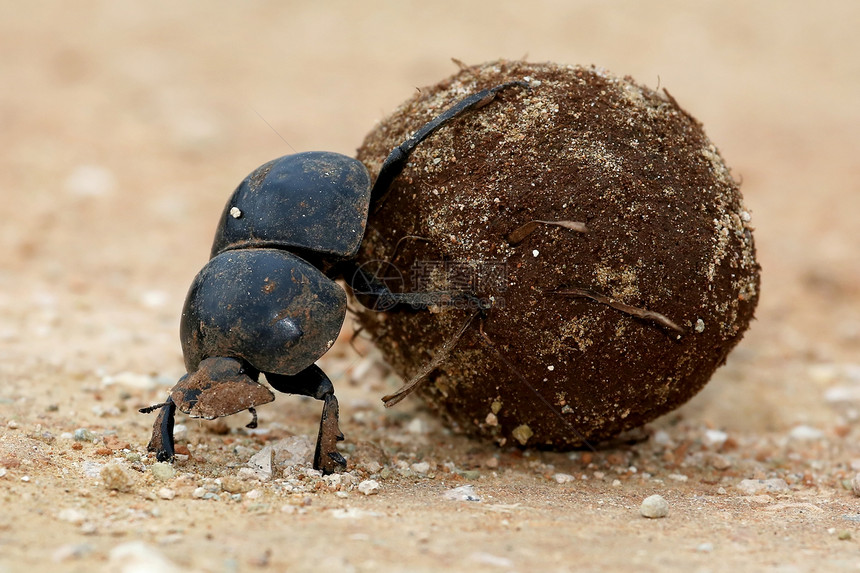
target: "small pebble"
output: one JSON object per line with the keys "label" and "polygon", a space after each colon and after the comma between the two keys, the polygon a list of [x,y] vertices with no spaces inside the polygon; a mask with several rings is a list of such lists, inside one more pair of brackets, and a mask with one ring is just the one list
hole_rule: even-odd
{"label": "small pebble", "polygon": [[704,438],[704,443],[711,448],[718,449],[724,445],[728,438],[728,433],[718,430],[714,430],[710,429],[705,431]]}
{"label": "small pebble", "polygon": [[166,487],[163,487],[158,490],[157,494],[159,498],[166,500],[170,500],[174,499],[176,494],[174,490]]}
{"label": "small pebble", "polygon": [[742,480],[736,487],[747,495],[752,495],[771,492],[784,491],[788,490],[788,484],[782,478],[775,478],[766,480],[746,479]]}
{"label": "small pebble", "polygon": [[336,490],[340,488],[343,481],[342,474],[336,474],[327,475],[323,477],[323,479],[328,487],[332,489]]}
{"label": "small pebble", "polygon": [[851,485],[853,493],[857,496],[860,496],[860,472],[853,477],[851,481]]}
{"label": "small pebble", "polygon": [[188,436],[188,431],[186,426],[182,424],[178,424],[174,426],[173,434],[175,441],[186,441]]}
{"label": "small pebble", "polygon": [[718,454],[714,454],[710,459],[710,463],[713,468],[721,471],[728,469],[732,466],[732,461],[725,456]]}
{"label": "small pebble", "polygon": [[571,482],[575,480],[575,477],[569,474],[561,473],[557,473],[553,475],[553,478],[557,483],[562,484]]}
{"label": "small pebble", "polygon": [[83,441],[92,442],[96,437],[94,433],[89,430],[85,428],[77,428],[74,433],[74,441]]}
{"label": "small pebble", "polygon": [[684,482],[688,481],[688,476],[681,474],[669,474],[667,477],[673,481]]}
{"label": "small pebble", "polygon": [[1,478],[5,476],[7,472],[6,468],[4,468],[0,467],[0,478]]}
{"label": "small pebble", "polygon": [[375,480],[364,480],[358,484],[358,490],[365,495],[373,495],[378,493],[380,489],[380,484]]}
{"label": "small pebble", "polygon": [[128,492],[133,488],[135,481],[134,476],[127,472],[119,464],[107,464],[100,470],[100,476],[103,481],[105,489],[114,490],[121,492]]}
{"label": "small pebble", "polygon": [[426,462],[413,463],[411,466],[412,471],[419,474],[426,474],[430,469],[430,463]]}
{"label": "small pebble", "polygon": [[238,493],[247,493],[251,488],[250,484],[246,481],[234,476],[226,476],[221,478],[221,489],[226,492],[233,494]]}
{"label": "small pebble", "polygon": [[198,499],[202,499],[206,493],[209,493],[202,487],[198,487],[192,492],[192,497]]}
{"label": "small pebble", "polygon": [[838,535],[838,539],[841,540],[847,541],[852,539],[852,535],[850,531],[846,530],[841,530]]}
{"label": "small pebble", "polygon": [[140,541],[131,541],[119,545],[111,549],[106,570],[126,572],[145,573],[173,573],[179,570],[176,566],[155,548]]}
{"label": "small pebble", "polygon": [[646,498],[642,503],[640,507],[640,514],[647,518],[660,518],[668,516],[669,506],[666,500],[661,496],[656,494]]}
{"label": "small pebble", "polygon": [[714,547],[712,543],[705,542],[700,544],[696,547],[696,551],[704,553],[708,553],[712,552]]}
{"label": "small pebble", "polygon": [[795,440],[804,441],[810,441],[822,438],[824,434],[821,430],[805,425],[800,425],[793,428],[789,433],[789,437]]}
{"label": "small pebble", "polygon": [[413,418],[409,423],[406,428],[409,433],[419,435],[428,433],[429,427],[426,422],[419,418]]}
{"label": "small pebble", "polygon": [[71,523],[75,525],[81,525],[88,517],[86,513],[80,510],[72,508],[68,508],[60,511],[57,517],[59,520]]}
{"label": "small pebble", "polygon": [[13,420],[9,420],[7,423],[7,428],[12,429],[17,429],[20,427],[19,423]]}
{"label": "small pebble", "polygon": [[533,432],[527,424],[523,424],[518,426],[512,431],[512,435],[521,445],[525,445],[528,441],[533,435]]}
{"label": "small pebble", "polygon": [[176,473],[174,467],[170,464],[162,462],[154,463],[149,469],[155,478],[161,481],[166,481],[173,478]]}
{"label": "small pebble", "polygon": [[443,498],[445,499],[457,501],[467,501],[480,502],[481,498],[476,493],[472,485],[466,485],[451,489],[443,493]]}
{"label": "small pebble", "polygon": [[245,494],[246,498],[251,500],[260,499],[263,495],[261,490],[257,489],[253,489]]}

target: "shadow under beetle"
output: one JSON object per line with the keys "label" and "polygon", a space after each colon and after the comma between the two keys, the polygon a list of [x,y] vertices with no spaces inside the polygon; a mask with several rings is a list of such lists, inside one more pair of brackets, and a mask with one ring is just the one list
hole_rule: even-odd
{"label": "shadow under beetle", "polygon": [[524,82],[511,82],[472,94],[433,119],[390,153],[372,187],[367,169],[358,160],[332,152],[308,152],[280,157],[261,166],[244,179],[229,199],[217,229],[209,261],[192,282],[182,312],[180,335],[187,374],[178,381],[165,402],[139,410],[144,414],[160,409],[148,447],[161,462],[174,458],[173,426],[176,408],[193,417],[213,419],[247,410],[254,416],[248,427],[256,427],[256,406],[275,400],[272,391],[256,382],[263,372],[269,385],[280,392],[309,396],[324,402],[313,464],[314,468],[327,474],[345,469],[346,461],[335,446],[343,437],[338,425],[338,404],[331,381],[315,363],[333,344],[345,319],[347,295],[333,280],[344,277],[355,293],[378,308],[387,310],[401,306],[426,309],[426,293],[394,293],[355,264],[370,209],[378,206],[417,145],[446,123],[464,113],[490,103],[499,92],[513,86],[528,87]]}

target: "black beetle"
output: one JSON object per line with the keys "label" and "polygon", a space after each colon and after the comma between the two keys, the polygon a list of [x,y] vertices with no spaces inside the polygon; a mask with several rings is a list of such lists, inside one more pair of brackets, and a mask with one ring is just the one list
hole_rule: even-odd
{"label": "black beetle", "polygon": [[217,229],[210,260],[195,278],[187,295],[182,315],[180,333],[187,374],[178,381],[165,402],[139,410],[144,414],[160,409],[148,447],[161,462],[174,459],[173,423],[176,408],[193,417],[212,419],[247,410],[254,416],[248,427],[256,427],[255,406],[275,400],[272,392],[256,381],[262,371],[271,387],[281,392],[309,396],[324,401],[313,467],[326,474],[345,469],[346,461],[336,449],[336,442],[344,438],[338,427],[338,404],[331,381],[314,363],[332,346],[346,317],[346,293],[333,279],[345,278],[355,293],[363,294],[363,302],[375,299],[377,307],[386,310],[399,306],[426,308],[424,293],[394,293],[354,264],[362,240],[369,210],[379,205],[393,180],[399,175],[416,146],[441,126],[465,112],[489,104],[500,91],[525,82],[509,82],[468,96],[423,126],[388,155],[373,186],[365,166],[356,159],[330,152],[308,152],[285,156],[262,165],[244,179],[229,199]]}

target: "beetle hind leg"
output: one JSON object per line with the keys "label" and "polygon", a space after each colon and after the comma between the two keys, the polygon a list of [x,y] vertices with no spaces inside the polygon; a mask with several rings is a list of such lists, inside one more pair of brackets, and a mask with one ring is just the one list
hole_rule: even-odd
{"label": "beetle hind leg", "polygon": [[339,428],[339,408],[337,399],[334,394],[334,388],[330,380],[322,370],[314,364],[302,371],[292,376],[266,373],[266,379],[273,388],[281,392],[309,396],[324,402],[314,458],[313,467],[327,475],[346,470],[346,461],[336,448],[336,443],[345,439]]}

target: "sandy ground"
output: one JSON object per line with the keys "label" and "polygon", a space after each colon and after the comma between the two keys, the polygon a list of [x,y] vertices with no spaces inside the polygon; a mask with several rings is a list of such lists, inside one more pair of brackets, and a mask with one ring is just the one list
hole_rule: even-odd
{"label": "sandy ground", "polygon": [[[0,189],[3,217],[0,229],[0,571],[329,571],[575,571],[832,571],[860,569],[860,504],[849,483],[860,468],[860,262],[860,236],[854,221],[860,209],[860,74],[859,5],[854,2],[659,2],[493,2],[278,4],[274,3],[3,2],[0,24]],[[757,322],[707,388],[688,405],[651,425],[648,442],[571,455],[503,449],[451,435],[413,399],[385,412],[378,398],[398,384],[375,363],[369,344],[359,340],[360,356],[343,339],[321,362],[338,388],[351,473],[333,481],[298,468],[260,482],[241,468],[260,448],[314,436],[319,403],[285,396],[260,409],[261,431],[250,435],[237,415],[224,425],[187,421],[187,458],[177,463],[175,476],[163,475],[144,450],[152,420],[135,409],[160,400],[183,371],[176,324],[188,283],[207,258],[215,222],[232,187],[260,162],[296,150],[324,149],[352,154],[372,125],[416,89],[455,72],[450,56],[472,63],[504,57],[598,65],[668,89],[704,126],[740,179],[754,222],[764,281]],[[639,515],[641,500],[657,492],[669,502],[668,517],[647,520]],[[477,501],[448,499],[444,492],[469,485]],[[374,479],[379,490],[367,496],[357,486]]]}

